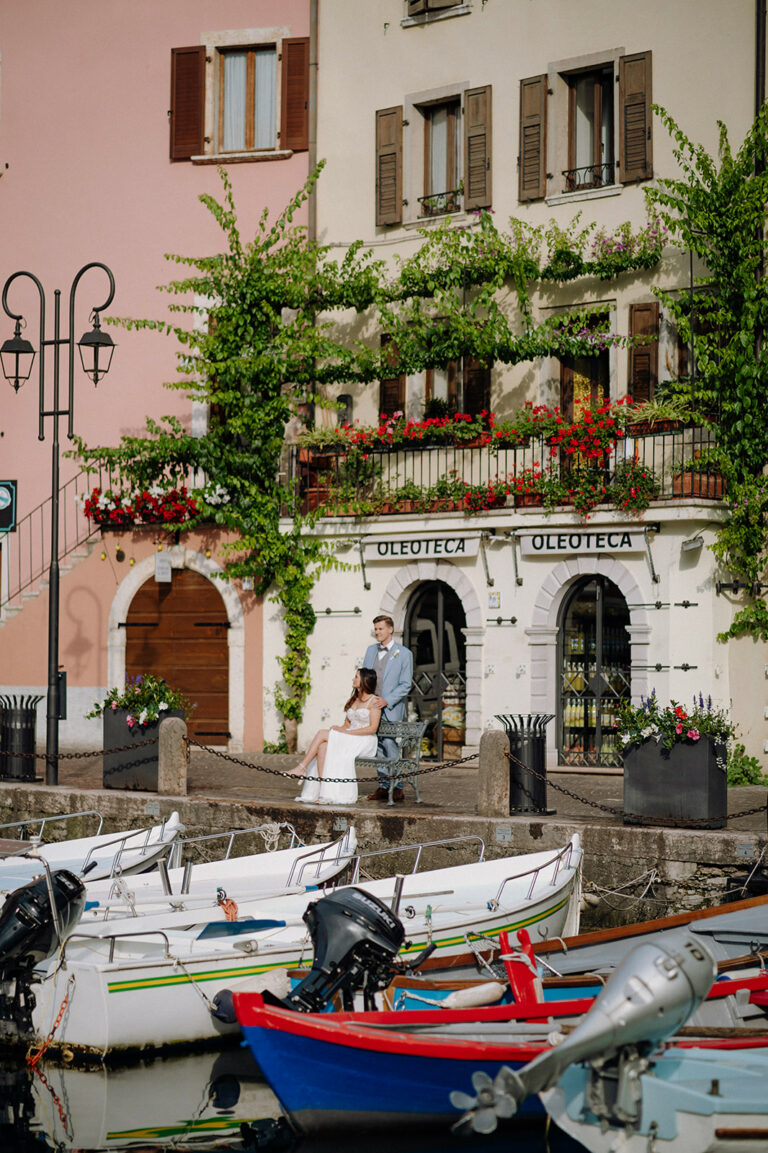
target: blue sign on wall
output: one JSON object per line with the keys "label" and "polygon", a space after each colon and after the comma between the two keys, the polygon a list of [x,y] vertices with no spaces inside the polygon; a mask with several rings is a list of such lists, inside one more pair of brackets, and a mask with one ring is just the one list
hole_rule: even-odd
{"label": "blue sign on wall", "polygon": [[17,480],[0,481],[0,532],[6,532],[16,530]]}

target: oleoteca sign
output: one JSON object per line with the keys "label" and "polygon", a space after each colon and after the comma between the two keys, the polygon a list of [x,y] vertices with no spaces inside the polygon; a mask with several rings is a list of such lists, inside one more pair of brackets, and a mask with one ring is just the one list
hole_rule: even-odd
{"label": "oleoteca sign", "polygon": [[456,535],[443,536],[425,536],[405,535],[371,539],[364,541],[364,557],[366,562],[374,561],[417,559],[440,557],[450,559],[476,556],[479,548],[480,534]]}
{"label": "oleoteca sign", "polygon": [[645,540],[642,532],[620,529],[599,529],[544,532],[535,532],[519,535],[521,554],[525,556],[541,556],[570,553],[623,553],[645,551]]}

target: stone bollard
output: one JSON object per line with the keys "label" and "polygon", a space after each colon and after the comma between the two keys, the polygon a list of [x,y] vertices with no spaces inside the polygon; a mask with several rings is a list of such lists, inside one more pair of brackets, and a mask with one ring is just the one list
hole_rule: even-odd
{"label": "stone bollard", "polygon": [[507,755],[509,751],[509,741],[506,733],[500,730],[486,730],[481,737],[479,749],[479,771],[477,812],[479,816],[494,817],[507,817],[510,811],[510,765]]}
{"label": "stone bollard", "polygon": [[187,770],[186,743],[187,727],[185,721],[179,717],[167,717],[160,722],[159,731],[158,795],[183,796],[187,795]]}

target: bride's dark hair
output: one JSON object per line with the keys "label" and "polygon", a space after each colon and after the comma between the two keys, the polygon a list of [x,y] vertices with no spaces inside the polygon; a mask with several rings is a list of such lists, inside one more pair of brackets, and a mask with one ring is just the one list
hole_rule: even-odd
{"label": "bride's dark hair", "polygon": [[352,695],[346,703],[344,707],[345,712],[351,707],[361,694],[370,695],[374,694],[376,690],[376,674],[373,669],[366,667],[362,667],[357,670],[360,676],[360,689],[354,690]]}

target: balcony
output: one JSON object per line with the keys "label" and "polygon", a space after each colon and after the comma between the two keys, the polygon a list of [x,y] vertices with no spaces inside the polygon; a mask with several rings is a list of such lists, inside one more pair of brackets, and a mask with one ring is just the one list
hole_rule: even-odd
{"label": "balcony", "polygon": [[569,193],[597,189],[613,185],[615,182],[613,161],[609,163],[601,163],[562,171],[565,184],[565,192]]}
{"label": "balcony", "polygon": [[552,447],[543,436],[514,447],[497,447],[492,444],[402,444],[366,447],[364,452],[337,445],[325,447],[288,447],[286,461],[284,515],[315,513],[323,517],[363,517],[460,511],[468,515],[503,507],[541,506],[546,509],[569,505],[582,514],[599,504],[612,505],[635,516],[655,502],[674,499],[715,501],[724,499],[724,479],[709,462],[717,441],[713,426],[649,430],[630,427],[611,452],[596,461]]}

